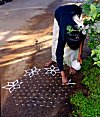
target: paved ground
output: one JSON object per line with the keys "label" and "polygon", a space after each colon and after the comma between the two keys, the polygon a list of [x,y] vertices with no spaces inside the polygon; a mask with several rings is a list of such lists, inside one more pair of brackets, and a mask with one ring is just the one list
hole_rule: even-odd
{"label": "paved ground", "polygon": [[[60,76],[59,74],[53,77],[54,76],[49,75],[45,75],[45,70],[43,69],[39,73],[39,74],[30,78],[27,76],[23,76],[24,73],[25,75],[25,71],[34,66],[36,66],[39,68],[43,68],[43,67],[44,63],[48,61],[50,59],[52,34],[53,16],[53,15],[55,8],[59,6],[68,2],[68,0],[61,0],[57,1],[51,0],[47,0],[44,2],[41,0],[27,0],[15,0],[11,3],[9,3],[2,6],[0,6],[0,65],[1,81],[1,85],[2,87],[8,84],[6,83],[9,82],[13,82],[17,80],[17,78],[19,82],[23,82],[20,88],[15,90],[11,93],[10,93],[5,89],[1,89],[2,96],[1,94],[2,117],[43,117],[67,117],[65,116],[71,117],[71,113],[72,109],[71,105],[69,103],[69,97],[71,93],[82,87],[80,84],[82,77],[82,75],[79,71],[74,77],[69,75],[69,79],[73,79],[73,82],[77,82],[77,85],[73,86],[63,87],[61,85],[61,81]],[[66,73],[67,75],[68,73],[68,67]],[[80,80],[77,80],[79,76]],[[18,83],[16,86],[19,87]]]}
{"label": "paved ground", "polygon": [[[31,0],[27,2],[27,0],[15,0],[11,3],[8,3],[2,6],[0,6],[0,47],[0,62],[1,70],[2,74],[1,75],[2,85],[8,81],[14,80],[19,78],[23,73],[25,69],[25,68],[29,68],[30,65],[29,64],[30,56],[33,55],[34,52],[35,54],[37,47],[34,47],[33,46],[36,41],[37,36],[39,38],[47,32],[46,30],[45,32],[45,27],[42,26],[43,20],[46,17],[43,17],[44,16],[46,12],[45,10],[51,2],[55,1],[53,0],[49,1],[49,0],[44,3],[41,3],[41,0],[40,1],[38,0],[37,2],[33,0]],[[4,103],[8,94],[8,93],[3,91],[1,96],[5,98],[2,98],[2,104]],[[38,28],[39,23],[41,26],[41,30],[39,30],[39,26]],[[37,16],[38,17],[33,18],[33,17],[37,15]],[[38,15],[40,15],[41,13],[41,16],[39,16]],[[42,17],[42,14],[44,15]],[[48,26],[47,24],[46,28]],[[41,19],[39,18],[41,17]],[[32,29],[33,28],[35,29]]]}
{"label": "paved ground", "polygon": [[[5,104],[4,105],[2,111],[2,117],[41,117],[72,117],[71,113],[72,109],[72,108],[69,102],[69,98],[70,94],[73,90],[75,91],[77,87],[73,85],[66,86],[62,86],[61,83],[61,78],[59,73],[58,73],[54,76],[53,76],[50,74],[44,74],[48,71],[42,68],[40,72],[39,70],[39,74],[34,75],[31,77],[27,74],[23,77],[17,82],[16,80],[15,87],[17,89],[13,90],[14,87],[13,87],[9,90],[12,91],[10,95],[8,97]],[[79,73],[75,76],[79,75],[78,76],[80,75],[82,79],[82,75]],[[74,81],[78,84],[80,82]],[[78,78],[73,77],[76,79]],[[20,89],[19,87],[20,84]]]}

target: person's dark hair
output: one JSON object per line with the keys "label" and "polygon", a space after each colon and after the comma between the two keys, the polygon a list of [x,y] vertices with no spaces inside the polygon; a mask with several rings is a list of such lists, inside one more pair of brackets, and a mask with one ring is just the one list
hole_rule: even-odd
{"label": "person's dark hair", "polygon": [[81,37],[81,33],[78,31],[73,31],[69,34],[66,34],[67,38],[66,36],[67,40],[67,45],[73,50],[74,50],[78,49],[82,40]]}

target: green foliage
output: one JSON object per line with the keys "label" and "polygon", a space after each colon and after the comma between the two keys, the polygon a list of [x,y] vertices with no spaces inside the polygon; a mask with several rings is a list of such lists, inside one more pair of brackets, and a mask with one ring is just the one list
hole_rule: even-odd
{"label": "green foliage", "polygon": [[93,56],[93,60],[95,61],[94,64],[95,66],[95,64],[99,66],[100,68],[100,45],[99,45],[95,48],[97,49],[92,50],[91,56]]}
{"label": "green foliage", "polygon": [[88,3],[84,4],[83,5],[83,12],[86,16],[87,15],[90,13],[90,4],[86,4]]}
{"label": "green foliage", "polygon": [[88,16],[89,16],[89,20],[90,19],[93,21],[97,19],[98,15],[100,15],[99,12],[100,14],[100,4],[92,3],[92,1],[91,0],[87,0],[86,3],[85,1],[82,7],[83,9],[83,13]]}
{"label": "green foliage", "polygon": [[68,25],[66,29],[68,33],[72,32],[74,30],[72,26]]}
{"label": "green foliage", "polygon": [[84,60],[83,61],[81,68],[81,70],[84,74],[85,76],[85,71],[87,75],[88,71],[89,73],[88,69],[92,68],[93,64],[93,61],[91,57],[89,55],[88,59]]}
{"label": "green foliage", "polygon": [[[97,94],[98,92],[98,88],[100,88],[99,85],[99,80],[98,76],[100,76],[100,72],[99,68],[95,66],[96,67],[94,67],[89,70],[87,71],[89,72],[84,71],[84,76],[85,74],[83,81],[82,79],[82,83],[86,85],[86,88],[87,86],[90,90],[90,92],[92,92],[93,94],[93,92]],[[99,92],[100,94],[100,91]]]}
{"label": "green foliage", "polygon": [[75,27],[78,29],[72,29],[74,28],[70,25],[69,25],[66,27],[67,33],[71,33],[73,31],[81,31],[82,29],[78,27]]}
{"label": "green foliage", "polygon": [[93,57],[94,62],[95,60],[94,64],[99,66],[100,68],[100,59],[99,55],[100,57],[100,52],[97,48],[97,46],[100,47],[99,44],[100,46],[100,38],[99,40],[100,34],[100,4],[93,3],[89,0],[86,0],[88,1],[84,3],[83,6],[83,13],[88,17],[84,20],[84,24],[89,26],[89,27],[86,32],[87,32],[87,33],[89,37],[88,46],[92,49],[92,53],[96,52],[95,53],[95,57],[91,55],[91,57]]}
{"label": "green foliage", "polygon": [[75,109],[77,110],[73,111],[74,116],[79,117],[79,116],[84,117],[99,117],[100,113],[99,111],[100,105],[98,104],[99,102],[100,101],[95,99],[89,98],[89,99],[84,96],[82,92],[78,92],[78,93],[74,95],[71,99],[71,103],[72,103],[77,106],[76,107]]}
{"label": "green foliage", "polygon": [[89,15],[93,21],[97,16],[98,12],[95,4],[91,4],[90,7],[90,14]]}
{"label": "green foliage", "polygon": [[[91,0],[87,0],[83,5],[83,13],[88,17],[84,20],[84,24],[89,26],[90,27],[86,28],[86,31],[89,37],[89,41],[88,44],[91,49],[92,49],[91,56],[92,57],[88,57],[88,59],[83,61],[81,72],[82,70],[84,77],[82,81],[83,84],[89,89],[88,93],[89,95],[87,97],[83,95],[84,94],[80,91],[73,95],[70,100],[73,105],[74,103],[75,107],[73,113],[75,117],[100,117],[100,80],[99,82],[100,74],[100,41],[100,4],[92,3]],[[94,61],[94,65],[93,63]]]}
{"label": "green foliage", "polygon": [[82,117],[99,117],[100,113],[100,103],[99,105],[100,101],[100,80],[99,82],[100,72],[99,67],[95,66],[92,66],[92,60],[89,56],[89,58],[83,62],[82,68],[84,69],[82,69],[84,76],[84,80],[83,78],[82,83],[86,85],[86,86],[89,90],[89,96],[85,97],[87,96],[84,96],[82,92],[80,91],[75,94],[72,96],[70,102],[71,100],[71,103],[75,105],[75,110],[73,112],[74,116],[77,117],[81,116]]}

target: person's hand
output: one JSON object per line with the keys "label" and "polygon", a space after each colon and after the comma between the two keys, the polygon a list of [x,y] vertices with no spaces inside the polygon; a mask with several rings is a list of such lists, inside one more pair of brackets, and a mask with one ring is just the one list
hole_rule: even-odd
{"label": "person's hand", "polygon": [[78,63],[79,61],[81,65],[82,63],[82,59],[80,53],[78,56]]}
{"label": "person's hand", "polygon": [[64,72],[65,71],[61,71],[62,83],[62,85],[66,85],[68,82],[67,78]]}

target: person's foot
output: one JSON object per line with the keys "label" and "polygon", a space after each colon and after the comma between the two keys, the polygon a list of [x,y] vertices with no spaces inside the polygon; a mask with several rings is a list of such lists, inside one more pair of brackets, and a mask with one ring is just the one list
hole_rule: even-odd
{"label": "person's foot", "polygon": [[52,61],[50,61],[46,63],[45,62],[45,67],[48,67],[54,63],[55,63],[55,62],[51,60]]}
{"label": "person's foot", "polygon": [[73,74],[77,72],[76,71],[74,68],[70,67],[69,72],[69,74]]}

